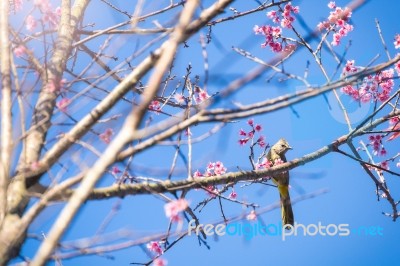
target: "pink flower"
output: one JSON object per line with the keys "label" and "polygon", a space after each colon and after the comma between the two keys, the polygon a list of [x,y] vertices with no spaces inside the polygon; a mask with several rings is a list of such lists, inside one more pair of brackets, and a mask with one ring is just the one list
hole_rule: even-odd
{"label": "pink flower", "polygon": [[212,162],[209,163],[206,169],[207,175],[208,176],[212,176],[221,175],[225,174],[227,170],[224,166],[222,162],[218,161],[214,163]]}
{"label": "pink flower", "polygon": [[320,22],[317,26],[317,27],[321,32],[323,29],[327,29],[330,28],[330,23],[327,21],[323,21],[325,22]]}
{"label": "pink flower", "polygon": [[346,64],[342,72],[343,75],[346,75],[357,72],[358,71],[358,67],[354,66],[355,62],[354,60],[348,60],[346,63]]}
{"label": "pink flower", "polygon": [[394,117],[392,117],[389,121],[389,122],[391,125],[395,125],[399,123],[400,121],[400,117],[398,116]]}
{"label": "pink flower", "polygon": [[254,128],[257,132],[261,131],[262,130],[262,126],[260,124],[256,124]]}
{"label": "pink flower", "polygon": [[32,31],[36,28],[37,24],[37,22],[35,18],[31,15],[28,15],[27,19],[26,17],[26,28],[28,31]]}
{"label": "pink flower", "polygon": [[281,27],[277,26],[278,27],[273,27],[269,25],[261,26],[257,26],[259,25],[254,26],[253,30],[256,34],[260,34],[265,36],[265,42],[260,46],[263,48],[269,46],[273,52],[282,52],[282,43],[275,40],[281,38],[282,28],[292,28],[292,24],[296,19],[291,15],[294,13],[299,13],[299,7],[297,6],[293,7],[291,3],[287,3],[284,8],[284,11],[275,11],[275,10],[267,12],[267,17],[271,19],[276,24],[280,23]]}
{"label": "pink flower", "polygon": [[15,12],[17,12],[21,10],[22,10],[23,1],[21,0],[13,0],[14,8]]}
{"label": "pink flower", "polygon": [[246,217],[247,220],[252,221],[256,220],[257,219],[257,215],[255,211],[253,209]]}
{"label": "pink flower", "polygon": [[209,98],[210,97],[205,90],[201,89],[199,86],[195,86],[195,101],[198,105],[199,104],[203,102]]}
{"label": "pink flower", "polygon": [[233,189],[232,191],[229,195],[228,197],[233,200],[235,200],[237,198],[237,194]]}
{"label": "pink flower", "polygon": [[61,8],[59,5],[55,10],[55,12],[54,12],[57,16],[61,17]]}
{"label": "pink flower", "polygon": [[336,6],[335,2],[331,2],[327,5],[332,10],[327,20],[319,23],[317,26],[320,31],[324,29],[329,30],[327,29],[335,28],[335,32],[333,35],[333,39],[331,43],[334,47],[335,46],[339,45],[342,38],[346,36],[350,32],[353,30],[353,26],[348,23],[349,20],[352,14],[351,10],[348,8],[343,9]]}
{"label": "pink flower", "polygon": [[227,168],[225,168],[222,162],[218,161],[215,163],[214,170],[214,175],[222,175],[226,173]]}
{"label": "pink flower", "polygon": [[107,144],[109,144],[111,141],[111,137],[114,133],[112,129],[111,128],[107,128],[104,133],[100,134],[99,136],[101,140]]}
{"label": "pink flower", "polygon": [[113,166],[111,170],[112,174],[116,175],[120,173],[121,173],[121,171],[117,166]]}
{"label": "pink flower", "polygon": [[275,19],[273,18],[277,17],[277,11],[274,10],[272,11],[267,12],[267,17],[271,19]]}
{"label": "pink flower", "polygon": [[253,126],[254,122],[254,120],[253,119],[249,119],[247,122],[248,125]]}
{"label": "pink flower", "polygon": [[159,114],[161,110],[161,106],[159,101],[153,100],[155,101],[151,101],[151,102],[148,108],[150,108],[148,109],[156,113],[157,114]]}
{"label": "pink flower", "polygon": [[389,165],[387,161],[384,161],[380,163],[379,166],[384,169],[387,170],[391,169],[389,167]]}
{"label": "pink flower", "polygon": [[51,3],[50,5],[49,0],[35,0],[34,3],[34,5],[38,6],[41,11],[41,12],[45,13],[50,11],[51,9]]}
{"label": "pink flower", "polygon": [[21,57],[25,55],[26,53],[26,48],[22,45],[17,46],[19,47],[14,48],[13,52],[15,53],[13,54],[17,57]]}
{"label": "pink flower", "polygon": [[239,135],[241,136],[245,136],[248,134],[242,129],[239,130]]}
{"label": "pink flower", "polygon": [[395,37],[394,46],[395,44],[395,49],[399,49],[400,47],[400,34],[397,34]]}
{"label": "pink flower", "polygon": [[156,253],[157,255],[161,255],[163,254],[163,250],[159,242],[153,241],[152,241],[146,245],[147,249],[151,251],[152,252]]}
{"label": "pink flower", "polygon": [[167,218],[169,218],[173,221],[176,222],[181,221],[181,219],[179,215],[179,213],[183,211],[189,206],[189,202],[185,199],[179,199],[170,202],[164,205],[164,210]]}
{"label": "pink flower", "polygon": [[69,105],[70,101],[71,100],[67,98],[63,98],[58,102],[57,102],[56,106],[61,110],[59,111],[66,112],[67,110],[67,106]]}
{"label": "pink flower", "polygon": [[167,260],[166,260],[162,258],[156,258],[155,260],[154,258],[153,265],[154,266],[166,266],[168,264]]}
{"label": "pink flower", "polygon": [[239,139],[239,141],[238,141],[240,146],[244,146],[249,140],[249,138],[244,138],[246,139]]}
{"label": "pink flower", "polygon": [[209,185],[205,190],[206,190],[209,197],[213,199],[214,198],[219,194],[219,190],[214,186],[213,185]]}
{"label": "pink flower", "polygon": [[185,103],[185,98],[182,94],[178,93],[177,92],[174,96],[174,98],[177,102],[177,103],[181,104]]}
{"label": "pink flower", "polygon": [[332,1],[328,3],[328,7],[331,9],[333,9],[337,6],[336,5],[334,1]]}
{"label": "pink flower", "polygon": [[203,174],[198,170],[196,170],[193,174],[193,178],[196,178],[203,177]]}
{"label": "pink flower", "polygon": [[264,169],[269,168],[273,165],[272,164],[266,157],[264,157],[262,162],[257,165],[257,169]]}

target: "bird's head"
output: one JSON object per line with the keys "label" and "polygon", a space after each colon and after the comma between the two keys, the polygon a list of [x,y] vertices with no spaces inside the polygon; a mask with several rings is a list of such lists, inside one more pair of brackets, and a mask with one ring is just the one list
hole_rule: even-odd
{"label": "bird's head", "polygon": [[284,155],[287,151],[292,149],[292,148],[289,144],[285,139],[281,138],[278,142],[271,147],[271,151],[272,150],[276,153],[280,155]]}

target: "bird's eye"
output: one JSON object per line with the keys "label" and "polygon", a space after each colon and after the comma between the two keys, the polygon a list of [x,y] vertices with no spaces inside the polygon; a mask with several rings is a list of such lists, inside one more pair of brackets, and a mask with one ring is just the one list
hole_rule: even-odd
{"label": "bird's eye", "polygon": [[285,144],[281,144],[281,147],[286,147]]}

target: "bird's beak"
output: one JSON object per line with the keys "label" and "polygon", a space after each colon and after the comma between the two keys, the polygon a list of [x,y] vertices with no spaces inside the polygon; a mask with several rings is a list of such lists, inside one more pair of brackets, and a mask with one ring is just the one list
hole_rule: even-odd
{"label": "bird's beak", "polygon": [[290,146],[286,147],[289,149],[287,150],[292,150],[294,149]]}

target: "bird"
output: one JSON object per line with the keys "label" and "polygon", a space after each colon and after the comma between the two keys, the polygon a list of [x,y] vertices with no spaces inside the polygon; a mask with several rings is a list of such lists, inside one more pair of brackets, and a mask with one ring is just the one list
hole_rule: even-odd
{"label": "bird", "polygon": [[[277,186],[280,196],[282,222],[285,229],[290,229],[287,225],[294,225],[294,217],[290,198],[289,193],[289,172],[287,171],[272,176],[272,180]],[[267,159],[272,165],[276,165],[287,161],[285,155],[287,151],[292,150],[292,148],[284,138],[280,138],[277,143],[272,146],[267,154]]]}

